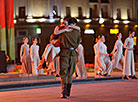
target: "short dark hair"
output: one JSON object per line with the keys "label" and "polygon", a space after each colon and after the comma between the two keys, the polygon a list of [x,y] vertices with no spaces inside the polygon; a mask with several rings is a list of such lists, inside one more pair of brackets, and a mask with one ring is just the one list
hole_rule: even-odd
{"label": "short dark hair", "polygon": [[120,33],[117,33],[115,36],[117,40]]}
{"label": "short dark hair", "polygon": [[62,19],[66,21],[69,22],[70,18],[68,17],[65,17]]}
{"label": "short dark hair", "polygon": [[134,31],[130,29],[128,32],[130,35],[133,31],[134,33]]}
{"label": "short dark hair", "polygon": [[35,38],[32,38],[32,42],[33,41],[38,38],[36,38],[36,36]]}
{"label": "short dark hair", "polygon": [[100,34],[102,35],[98,35],[97,39],[98,37],[98,41],[100,38],[103,38],[101,37],[105,35]]}
{"label": "short dark hair", "polygon": [[73,24],[77,23],[77,19],[75,18],[70,18],[69,23],[69,24],[73,23]]}
{"label": "short dark hair", "polygon": [[25,36],[24,38],[23,36],[23,41],[27,38],[29,38]]}

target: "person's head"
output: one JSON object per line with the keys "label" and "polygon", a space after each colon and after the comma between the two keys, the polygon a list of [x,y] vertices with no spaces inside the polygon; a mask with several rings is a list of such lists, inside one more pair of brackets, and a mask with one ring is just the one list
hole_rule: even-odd
{"label": "person's head", "polygon": [[28,38],[27,37],[23,37],[23,41],[24,43],[28,43]]}
{"label": "person's head", "polygon": [[105,42],[105,38],[104,35],[99,35],[98,37],[99,41]]}
{"label": "person's head", "polygon": [[70,18],[69,23],[69,25],[76,25],[77,23],[77,19],[73,18]]}
{"label": "person's head", "polygon": [[32,42],[33,44],[37,44],[37,38],[32,38]]}
{"label": "person's head", "polygon": [[134,37],[135,36],[135,32],[133,30],[129,30],[129,37]]}
{"label": "person's head", "polygon": [[121,39],[122,38],[122,34],[121,33],[117,33],[116,36],[117,39]]}
{"label": "person's head", "polygon": [[61,23],[62,27],[63,26],[69,25],[68,24],[70,18],[68,17],[64,17]]}
{"label": "person's head", "polygon": [[95,40],[96,44],[98,42],[98,38],[96,38]]}

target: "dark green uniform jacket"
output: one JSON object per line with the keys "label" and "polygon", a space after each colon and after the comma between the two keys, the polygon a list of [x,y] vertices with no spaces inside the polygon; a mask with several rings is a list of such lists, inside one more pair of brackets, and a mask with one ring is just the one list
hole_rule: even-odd
{"label": "dark green uniform jacket", "polygon": [[78,55],[76,51],[76,50],[69,50],[69,48],[73,48],[76,49],[78,46],[80,42],[81,35],[79,31],[78,30],[74,30],[71,32],[66,32],[62,34],[61,33],[59,40],[60,38],[60,47],[61,49],[60,56],[77,56]]}

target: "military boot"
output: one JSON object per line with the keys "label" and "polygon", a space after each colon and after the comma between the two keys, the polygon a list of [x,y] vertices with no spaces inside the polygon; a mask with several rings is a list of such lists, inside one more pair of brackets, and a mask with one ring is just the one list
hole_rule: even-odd
{"label": "military boot", "polygon": [[67,86],[66,96],[70,97],[70,93],[72,84],[68,83]]}
{"label": "military boot", "polygon": [[68,98],[66,96],[67,84],[62,84],[62,91],[61,98]]}

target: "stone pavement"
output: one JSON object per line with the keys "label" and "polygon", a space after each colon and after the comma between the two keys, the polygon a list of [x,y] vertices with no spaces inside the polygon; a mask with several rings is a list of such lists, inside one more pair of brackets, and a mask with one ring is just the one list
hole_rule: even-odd
{"label": "stone pavement", "polygon": [[105,82],[92,83],[86,84],[80,84],[74,85],[72,86],[71,97],[67,99],[62,99],[60,98],[61,88],[60,86],[54,87],[41,88],[25,90],[9,91],[4,92],[0,92],[0,102],[138,102],[138,80],[133,79],[135,80],[129,79],[131,80],[123,81],[124,80],[119,81],[115,81],[107,82],[105,79]]}
{"label": "stone pavement", "polygon": [[[40,76],[28,77],[24,77],[8,78],[0,78],[0,92],[1,90],[2,89],[14,88],[23,87],[30,87],[34,86],[47,85],[53,85],[60,84],[60,77],[53,77],[52,75],[50,76]],[[96,77],[94,76],[95,74],[91,72],[92,73],[88,73],[88,78],[75,78],[75,76],[73,77],[73,81],[74,83],[79,82],[93,82],[103,80],[117,80],[119,79],[120,81],[122,74],[121,72],[112,72],[110,77]],[[138,75],[138,71],[136,74]]]}

